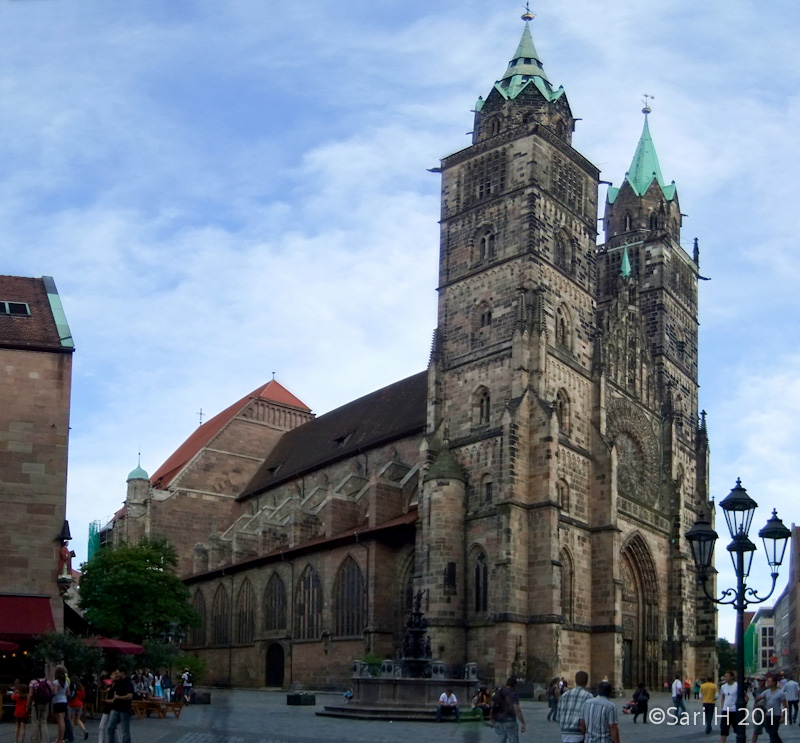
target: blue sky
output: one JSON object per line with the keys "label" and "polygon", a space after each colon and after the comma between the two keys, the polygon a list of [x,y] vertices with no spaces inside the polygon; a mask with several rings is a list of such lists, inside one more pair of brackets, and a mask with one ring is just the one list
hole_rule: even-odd
{"label": "blue sky", "polygon": [[[271,377],[271,373],[319,414],[425,367],[436,316],[438,177],[427,172],[443,156],[468,145],[474,103],[502,73],[523,29],[519,2],[385,0],[306,4],[253,0],[202,1],[34,0],[0,3],[0,227],[3,273],[55,277],[76,342],[67,511],[79,559],[84,559],[88,522],[106,519],[119,507],[140,446],[143,467],[152,473],[197,425],[199,408],[212,415]],[[799,10],[787,0],[768,3],[563,0],[535,5],[534,39],[552,83],[563,84],[579,123],[573,144],[618,186],[628,166],[642,126],[641,94],[655,95],[650,125],[665,178],[676,180],[684,219],[683,245],[700,238],[701,272],[712,280],[701,285],[701,406],[709,412],[713,495],[722,499],[739,477],[761,506],[753,522],[756,530],[776,506],[787,525],[796,519],[800,393],[796,175],[800,148],[795,132],[800,106]],[[754,584],[764,587],[768,576],[762,554],[755,556]],[[720,586],[733,581],[722,548]],[[734,637],[729,614],[721,614],[721,634]]]}

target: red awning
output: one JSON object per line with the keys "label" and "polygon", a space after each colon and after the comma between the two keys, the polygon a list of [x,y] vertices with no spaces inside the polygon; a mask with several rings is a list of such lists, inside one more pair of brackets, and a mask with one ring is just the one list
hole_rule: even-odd
{"label": "red awning", "polygon": [[19,645],[17,643],[0,640],[0,652],[11,652],[15,651],[19,649]]}
{"label": "red awning", "polygon": [[83,642],[87,645],[99,647],[107,651],[116,652],[129,655],[138,655],[144,652],[144,646],[125,641],[98,636],[94,637],[84,638]]}
{"label": "red awning", "polygon": [[46,596],[5,595],[0,595],[0,638],[7,640],[29,639],[37,635],[41,635],[56,631],[50,604],[50,598]]}

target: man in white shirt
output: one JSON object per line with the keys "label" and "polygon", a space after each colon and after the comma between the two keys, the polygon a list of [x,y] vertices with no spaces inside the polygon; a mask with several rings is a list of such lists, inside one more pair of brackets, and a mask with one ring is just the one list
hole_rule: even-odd
{"label": "man in white shirt", "polygon": [[783,689],[788,707],[787,720],[788,724],[795,724],[798,719],[798,701],[800,701],[800,684],[790,676],[787,676]]}
{"label": "man in white shirt", "polygon": [[[734,671],[729,671],[725,673],[725,681],[720,690],[720,728],[721,736],[720,743],[724,743],[729,733],[732,727],[735,736],[738,732],[739,716],[738,718],[737,703],[738,685],[736,681],[736,677]],[[745,706],[747,702],[747,696],[745,693]]]}
{"label": "man in white shirt", "polygon": [[686,710],[684,702],[684,684],[680,677],[677,673],[671,687],[671,692],[673,704],[676,709],[676,713],[680,716],[686,713]]}
{"label": "man in white shirt", "polygon": [[440,695],[437,711],[437,722],[441,722],[443,714],[454,714],[456,722],[459,722],[459,711],[457,699],[452,690],[453,689],[446,689],[446,691]]}

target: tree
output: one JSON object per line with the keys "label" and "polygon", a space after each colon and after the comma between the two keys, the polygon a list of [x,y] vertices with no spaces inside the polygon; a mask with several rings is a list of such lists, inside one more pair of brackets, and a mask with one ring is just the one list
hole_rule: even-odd
{"label": "tree", "polygon": [[731,645],[729,641],[720,637],[717,641],[717,651],[719,666],[719,675],[722,676],[725,672],[736,668],[736,659],[735,650]]}
{"label": "tree", "polygon": [[99,634],[139,643],[145,640],[157,640],[166,635],[173,624],[185,628],[199,624],[199,617],[189,604],[189,591],[176,575],[177,555],[173,547],[165,541],[146,541],[136,546],[124,545],[114,548],[106,547],[95,553],[90,560],[82,565],[83,575],[80,582],[80,605],[91,628]]}
{"label": "tree", "polygon": [[99,648],[87,646],[81,638],[67,633],[49,633],[39,638],[33,652],[34,659],[40,662],[46,662],[54,665],[63,663],[72,678],[78,678],[88,674],[98,672],[102,667],[102,652]]}

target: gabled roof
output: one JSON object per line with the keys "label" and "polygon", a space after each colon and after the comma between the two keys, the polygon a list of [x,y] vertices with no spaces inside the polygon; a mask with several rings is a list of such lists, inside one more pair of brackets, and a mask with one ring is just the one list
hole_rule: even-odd
{"label": "gabled roof", "polygon": [[427,372],[422,372],[363,397],[306,423],[285,433],[238,499],[244,500],[303,474],[343,458],[404,437],[424,433],[426,422]]}
{"label": "gabled roof", "polygon": [[[70,331],[56,287],[52,277],[32,278],[1,275],[0,283],[0,347],[69,353],[75,349]],[[11,304],[11,312],[6,311]]]}
{"label": "gabled roof", "polygon": [[272,380],[253,391],[198,427],[153,474],[151,482],[155,489],[166,489],[174,478],[195,455],[202,449],[240,412],[244,409],[251,399],[260,398],[285,406],[298,409],[310,413],[310,409],[277,381]]}

